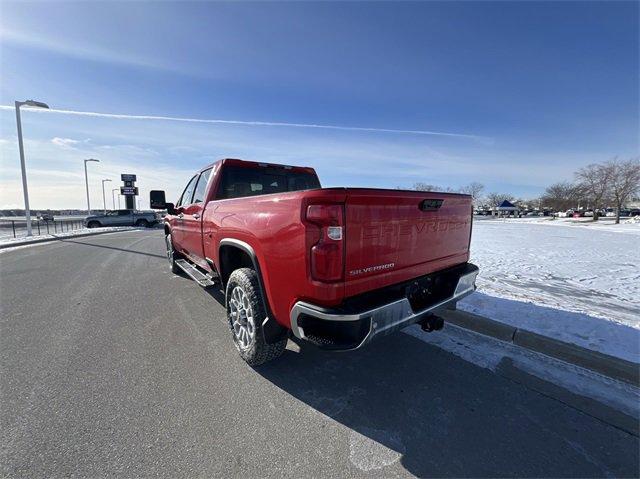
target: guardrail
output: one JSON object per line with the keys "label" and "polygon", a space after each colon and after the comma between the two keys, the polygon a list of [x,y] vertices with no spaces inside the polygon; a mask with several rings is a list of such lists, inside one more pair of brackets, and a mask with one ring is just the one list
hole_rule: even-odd
{"label": "guardrail", "polygon": [[[31,220],[32,232],[33,236],[40,235],[61,233],[84,228],[83,219],[63,219],[50,221],[40,220]],[[8,220],[4,219],[0,221],[0,238],[14,238],[26,236],[27,232],[27,221],[24,219]]]}

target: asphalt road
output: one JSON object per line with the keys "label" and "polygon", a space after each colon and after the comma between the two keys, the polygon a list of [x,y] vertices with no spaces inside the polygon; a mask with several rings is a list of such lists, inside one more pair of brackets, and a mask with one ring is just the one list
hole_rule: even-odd
{"label": "asphalt road", "polygon": [[0,253],[1,335],[1,475],[11,477],[105,476],[223,477],[396,476],[639,476],[638,438],[567,405],[401,332],[358,352],[334,354],[299,348],[292,342],[282,359],[254,370],[240,360],[228,335],[221,294],[204,291],[187,278],[170,274],[164,255],[161,230],[127,232],[60,241]]}

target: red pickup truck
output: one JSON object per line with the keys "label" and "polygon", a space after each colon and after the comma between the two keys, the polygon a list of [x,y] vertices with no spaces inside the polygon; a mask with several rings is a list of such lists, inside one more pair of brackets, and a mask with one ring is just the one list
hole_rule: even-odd
{"label": "red pickup truck", "polygon": [[436,314],[444,308],[455,308],[456,302],[474,291],[478,268],[468,262],[472,222],[471,196],[460,194],[360,188],[321,188],[317,175],[312,168],[223,159],[201,170],[191,178],[176,204],[166,203],[164,191],[152,191],[150,197],[151,208],[168,210],[164,221],[167,255],[173,272],[184,271],[204,287],[221,284],[225,292],[227,316],[233,340],[242,358],[254,366],[277,357],[283,352],[289,337],[327,349],[346,350],[359,348],[373,339],[417,322],[427,331],[442,328],[442,319]]}

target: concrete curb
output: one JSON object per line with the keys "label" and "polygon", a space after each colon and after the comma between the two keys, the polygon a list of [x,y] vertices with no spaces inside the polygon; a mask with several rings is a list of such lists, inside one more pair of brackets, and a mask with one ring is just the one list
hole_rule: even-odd
{"label": "concrete curb", "polygon": [[584,348],[512,326],[481,316],[461,311],[447,311],[442,314],[445,321],[462,328],[522,347],[593,371],[616,380],[624,381],[636,387],[640,387],[640,365],[635,363]]}
{"label": "concrete curb", "polygon": [[35,238],[32,240],[17,242],[2,244],[0,244],[0,249],[4,249],[22,246],[55,241],[59,241],[67,239],[84,237],[97,235],[102,234],[123,232],[135,230],[136,228],[131,227],[126,229],[119,230],[101,231],[97,231],[84,233],[76,235],[60,236],[51,235],[46,238]]}

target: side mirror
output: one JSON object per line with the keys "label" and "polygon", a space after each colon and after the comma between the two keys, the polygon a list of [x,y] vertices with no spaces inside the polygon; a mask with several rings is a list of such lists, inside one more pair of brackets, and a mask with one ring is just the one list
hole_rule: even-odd
{"label": "side mirror", "polygon": [[161,190],[151,190],[150,193],[150,205],[151,209],[166,210],[169,214],[173,214],[175,211],[173,203],[167,203],[165,197],[165,192]]}

